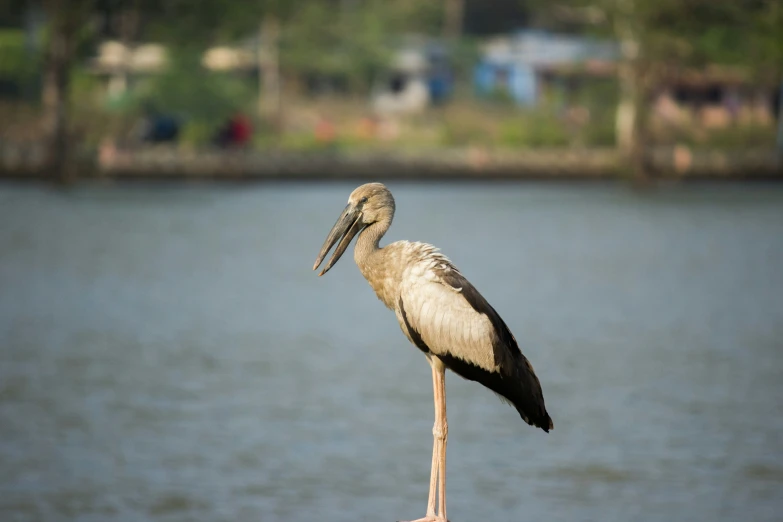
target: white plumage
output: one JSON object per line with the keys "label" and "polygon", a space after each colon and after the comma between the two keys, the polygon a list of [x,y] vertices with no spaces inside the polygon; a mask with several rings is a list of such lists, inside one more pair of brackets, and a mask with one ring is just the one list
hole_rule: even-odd
{"label": "white plumage", "polygon": [[[409,327],[417,332],[431,353],[435,355],[452,354],[490,371],[496,371],[501,361],[495,361],[492,346],[492,324],[487,316],[476,311],[466,299],[461,287],[453,287],[444,280],[444,274],[456,278],[463,277],[446,257],[430,244],[399,242],[389,246],[394,246],[403,243],[403,250],[407,255],[401,256],[405,261],[398,292],[400,297],[394,309],[403,332],[410,339]],[[403,319],[402,312],[403,307],[408,322]]]}

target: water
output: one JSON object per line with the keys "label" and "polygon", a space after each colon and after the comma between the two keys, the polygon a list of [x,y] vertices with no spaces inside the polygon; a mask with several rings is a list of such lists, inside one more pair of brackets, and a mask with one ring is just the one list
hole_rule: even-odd
{"label": "water", "polygon": [[[0,518],[4,521],[391,521],[425,514],[433,416],[429,367],[419,352],[404,339],[391,312],[381,306],[348,255],[321,279],[309,268],[354,184],[308,185],[241,186],[87,186],[64,192],[34,187],[0,186]],[[549,436],[522,423],[515,412],[477,384],[448,376],[449,421],[448,500],[451,520],[650,521],[780,520],[783,499],[783,186],[690,186],[640,196],[617,186],[477,185],[399,184],[391,184],[399,209],[389,237],[429,240],[442,248],[502,314],[536,368],[556,427]]]}

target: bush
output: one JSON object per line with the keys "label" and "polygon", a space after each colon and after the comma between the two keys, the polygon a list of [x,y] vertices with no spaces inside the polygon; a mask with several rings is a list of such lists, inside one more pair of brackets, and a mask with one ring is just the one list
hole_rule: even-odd
{"label": "bush", "polygon": [[583,130],[583,140],[586,147],[612,147],[616,145],[616,127],[614,113],[606,111],[603,114],[599,114],[593,117],[588,125]]}
{"label": "bush", "polygon": [[175,114],[196,127],[192,131],[194,136],[200,136],[204,130],[196,130],[205,125],[217,128],[233,113],[245,109],[250,105],[254,91],[252,83],[234,75],[210,72],[202,67],[198,52],[185,52],[171,56],[169,68],[160,74],[151,77],[141,86],[137,95],[136,109],[146,107],[170,114]]}
{"label": "bush", "polygon": [[726,149],[751,148],[772,148],[775,146],[776,134],[776,125],[763,126],[759,125],[737,125],[719,129],[715,129],[707,132],[703,143],[699,144],[708,147]]}
{"label": "bush", "polygon": [[502,123],[499,138],[500,145],[510,147],[521,148],[544,147],[560,147],[569,145],[569,137],[564,126],[554,115],[541,112],[525,112],[518,117]]}
{"label": "bush", "polygon": [[29,97],[37,93],[41,56],[37,53],[31,56],[30,52],[25,47],[25,35],[22,30],[10,29],[2,29],[0,33],[0,81],[2,81],[2,94],[9,94],[14,97]]}

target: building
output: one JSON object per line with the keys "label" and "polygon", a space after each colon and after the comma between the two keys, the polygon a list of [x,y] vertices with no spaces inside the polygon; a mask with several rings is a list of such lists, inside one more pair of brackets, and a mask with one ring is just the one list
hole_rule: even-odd
{"label": "building", "polygon": [[521,30],[509,36],[496,37],[486,42],[482,47],[481,57],[474,70],[474,87],[481,96],[507,96],[520,106],[529,106],[537,104],[546,90],[552,88],[576,88],[580,80],[592,77],[605,77],[613,75],[619,54],[616,44],[577,36],[559,35],[537,30]]}

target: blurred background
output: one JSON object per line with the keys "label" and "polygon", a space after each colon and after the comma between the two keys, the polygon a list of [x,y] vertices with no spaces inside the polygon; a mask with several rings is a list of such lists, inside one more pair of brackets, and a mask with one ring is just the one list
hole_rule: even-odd
{"label": "blurred background", "polygon": [[416,519],[425,513],[434,413],[429,368],[346,256],[322,279],[310,267],[349,194],[361,182],[383,180],[397,198],[397,216],[387,238],[429,241],[445,252],[501,314],[536,369],[556,428],[549,435],[531,428],[488,390],[450,374],[447,378],[449,413],[449,512],[451,520],[656,521],[780,521],[783,514],[783,220],[781,92],[783,73],[783,6],[780,1],[570,0],[282,0],[231,2],[224,0],[3,0],[0,14],[0,521],[304,521]]}
{"label": "blurred background", "polygon": [[652,176],[780,176],[779,153],[783,146],[780,112],[783,7],[775,0],[712,1],[582,0],[439,0],[434,2],[353,0],[256,0],[240,4],[223,0],[206,0],[196,8],[184,0],[4,0],[0,14],[0,170],[4,175],[51,177],[64,180],[101,175],[270,177],[358,175],[368,167],[394,175],[424,176],[473,175],[591,177],[630,175],[643,182]]}

